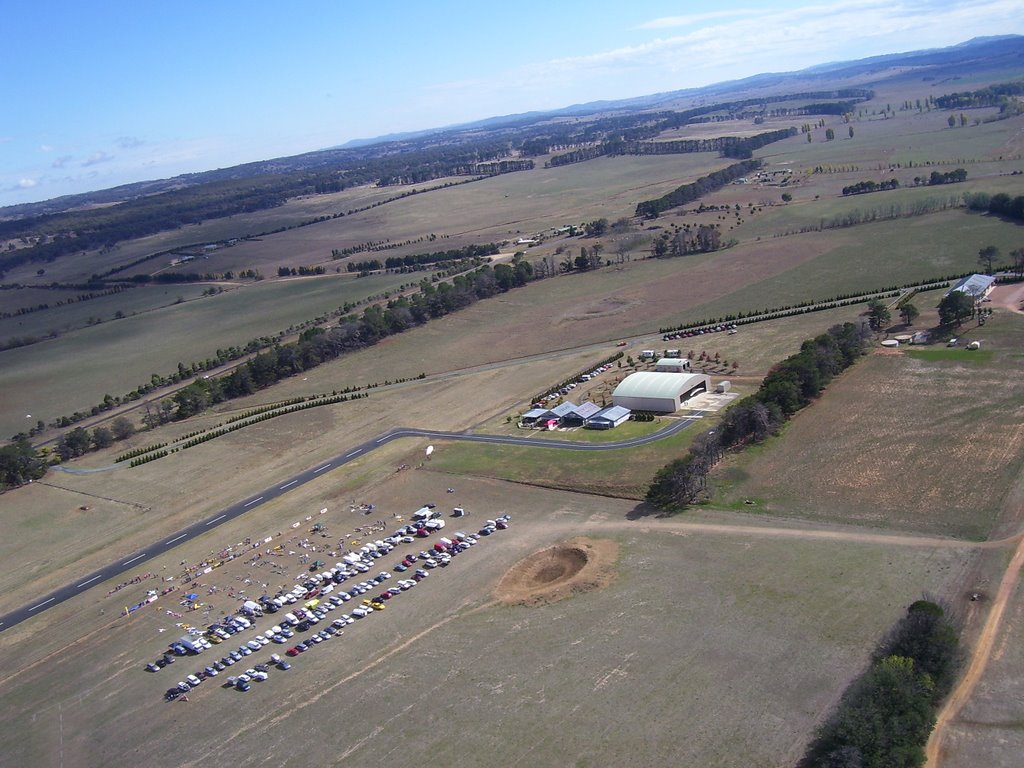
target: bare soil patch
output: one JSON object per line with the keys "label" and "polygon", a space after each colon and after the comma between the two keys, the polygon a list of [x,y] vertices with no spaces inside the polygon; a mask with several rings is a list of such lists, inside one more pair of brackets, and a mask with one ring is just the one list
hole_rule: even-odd
{"label": "bare soil patch", "polygon": [[530,555],[513,565],[501,580],[495,591],[495,597],[504,603],[537,607],[550,604],[574,595],[603,589],[614,581],[616,574],[615,567],[620,545],[613,540],[579,537],[552,546]]}

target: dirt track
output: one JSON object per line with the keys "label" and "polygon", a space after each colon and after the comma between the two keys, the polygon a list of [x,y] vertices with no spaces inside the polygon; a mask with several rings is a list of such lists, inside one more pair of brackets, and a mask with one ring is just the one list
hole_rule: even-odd
{"label": "dirt track", "polygon": [[990,296],[993,303],[997,305],[1018,313],[1024,314],[1022,307],[1024,304],[1024,284],[1010,284],[1008,285],[999,285],[994,288]]}
{"label": "dirt track", "polygon": [[1012,561],[1005,572],[993,604],[980,634],[975,644],[967,671],[940,711],[926,749],[926,765],[933,768],[942,764],[942,741],[945,729],[958,715],[970,697],[986,669],[1006,606],[1017,585],[1024,560],[1024,537],[1018,545]]}

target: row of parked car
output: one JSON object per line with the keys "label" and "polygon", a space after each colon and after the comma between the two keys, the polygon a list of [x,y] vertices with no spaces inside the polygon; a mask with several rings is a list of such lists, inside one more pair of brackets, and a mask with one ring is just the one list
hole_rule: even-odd
{"label": "row of parked car", "polygon": [[605,372],[611,369],[612,365],[609,363],[602,365],[587,373],[583,374],[574,381],[571,381],[562,386],[556,391],[551,392],[541,398],[538,402],[533,404],[534,407],[543,407],[544,403],[556,400],[560,397],[569,394],[570,391],[583,383],[588,382]]}
{"label": "row of parked car", "polygon": [[[411,577],[396,580],[395,585],[372,597],[361,597],[394,577],[389,571],[383,571],[344,590],[334,588],[352,577],[353,570],[340,563],[333,568],[316,575],[287,593],[268,600],[266,604],[280,610],[274,600],[286,596],[285,604],[303,599],[303,606],[286,613],[280,623],[257,634],[219,660],[188,676],[164,694],[171,701],[209,678],[214,677],[271,643],[285,644],[298,632],[312,631],[308,637],[287,650],[284,655],[294,657],[343,633],[344,627],[385,608],[387,601],[416,586],[418,582],[428,577],[431,569],[447,567],[454,557],[472,547],[483,537],[508,528],[511,516],[504,516],[486,522],[477,534],[457,532],[450,538],[442,537],[430,549],[408,554],[392,568],[400,574],[413,570]],[[173,662],[175,656],[201,653],[235,633],[251,626],[250,620],[243,616],[231,616],[208,628],[206,635],[189,639],[190,648],[179,641],[170,644],[171,652],[146,667],[153,672]],[[251,683],[266,680],[270,674],[267,665],[257,665],[237,677],[228,677],[229,685],[243,691],[249,690]],[[343,605],[358,598],[360,602],[348,613],[344,613],[319,630],[314,627]],[[290,669],[288,662],[274,653],[270,659],[280,669]],[[383,541],[384,547],[374,545],[373,552],[391,551],[394,547]],[[355,568],[355,574],[366,572]]]}
{"label": "row of parked car", "polygon": [[663,335],[663,340],[667,341],[713,333],[726,332],[730,334],[735,334],[738,330],[736,324],[720,324],[712,326],[675,332]]}
{"label": "row of parked car", "polygon": [[[269,679],[269,673],[271,666],[283,671],[291,670],[291,664],[276,654],[270,654],[269,663],[256,664],[238,676],[228,676],[224,683],[224,688],[236,688],[241,691],[248,691],[253,681],[260,682]],[[204,680],[216,677],[229,666],[236,663],[232,655],[196,673],[188,675],[174,687],[169,689],[165,693],[165,700],[171,701],[199,686]]]}

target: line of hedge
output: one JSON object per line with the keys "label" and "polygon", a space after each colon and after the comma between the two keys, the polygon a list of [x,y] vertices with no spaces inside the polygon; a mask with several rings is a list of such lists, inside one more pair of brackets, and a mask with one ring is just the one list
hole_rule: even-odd
{"label": "line of hedge", "polygon": [[226,423],[231,423],[283,407],[300,403],[310,399],[304,396],[299,396],[294,398],[248,410],[238,415],[227,418]]}
{"label": "line of hedge", "polygon": [[168,444],[166,443],[158,443],[143,447],[131,450],[116,457],[115,462],[120,462],[137,457],[164,447]]}
{"label": "line of hedge", "polygon": [[280,410],[261,414],[247,421],[237,421],[229,426],[213,430],[193,439],[186,441],[178,447],[182,450],[187,449],[237,430],[284,415],[307,409],[368,397],[368,393],[355,393],[350,395],[334,395],[318,400],[304,402],[286,407]]}
{"label": "line of hedge", "polygon": [[835,297],[819,301],[811,300],[759,312],[729,314],[713,320],[703,320],[659,329],[659,333],[665,334],[689,330],[709,330],[724,323],[740,325],[835,308],[861,303],[871,298],[899,296],[902,291],[913,289],[919,292],[937,289],[945,287],[952,281],[974,273],[972,271],[940,278],[935,278],[923,283],[910,283],[899,286],[892,286],[874,291],[856,294],[840,294]]}
{"label": "line of hedge", "polygon": [[169,451],[165,450],[163,450],[132,460],[130,464],[132,468],[169,455]]}

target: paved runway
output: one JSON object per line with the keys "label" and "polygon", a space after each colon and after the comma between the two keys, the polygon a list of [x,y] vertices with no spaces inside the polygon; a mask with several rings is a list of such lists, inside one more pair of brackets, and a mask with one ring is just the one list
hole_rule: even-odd
{"label": "paved runway", "polygon": [[637,447],[666,438],[686,428],[707,412],[698,411],[692,416],[677,420],[667,427],[649,435],[620,442],[593,443],[537,438],[502,436],[405,428],[396,428],[346,451],[326,461],[275,484],[246,499],[239,501],[211,516],[110,564],[7,614],[0,617],[0,633],[48,610],[88,589],[97,582],[109,580],[130,569],[136,569],[151,559],[172,549],[185,540],[201,535],[328,472],[336,469],[394,440],[408,437],[564,449],[580,451],[605,451]]}

